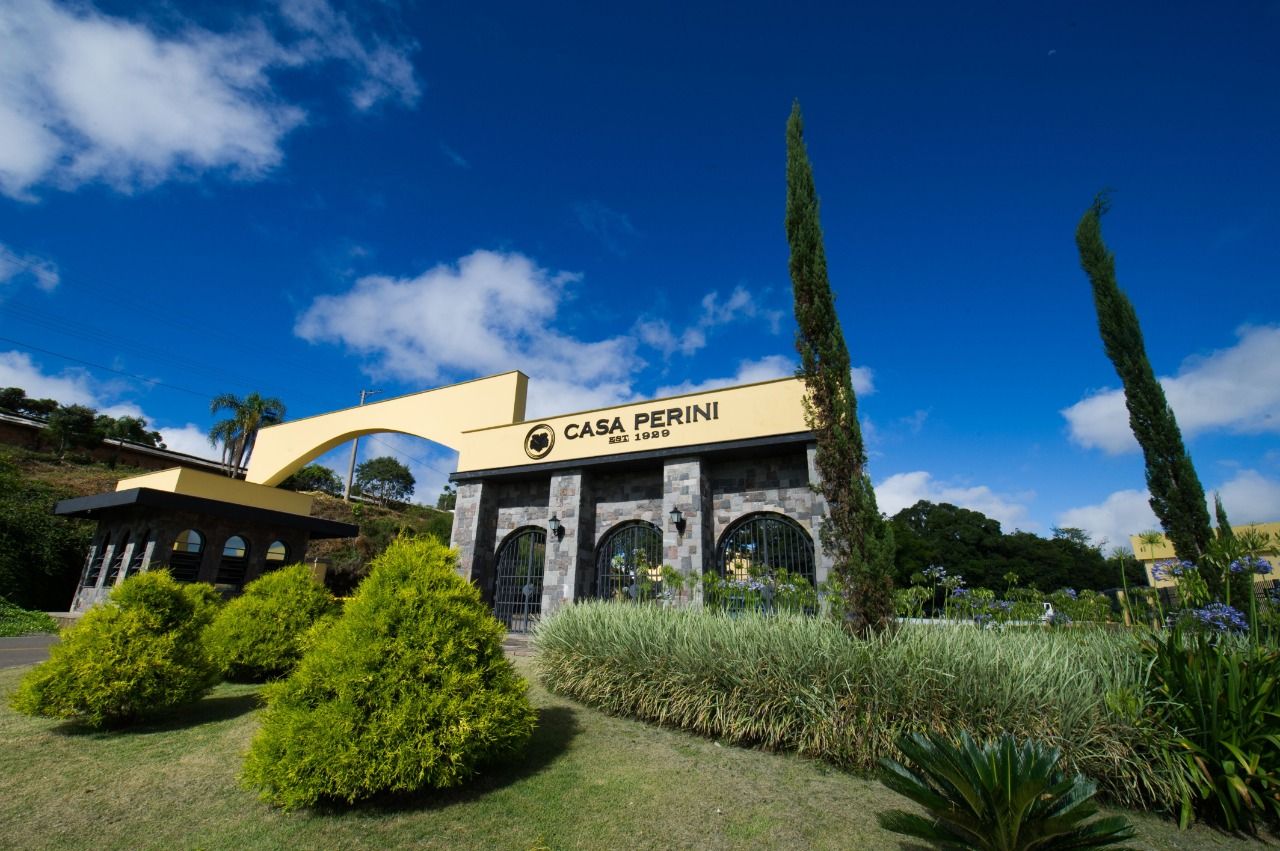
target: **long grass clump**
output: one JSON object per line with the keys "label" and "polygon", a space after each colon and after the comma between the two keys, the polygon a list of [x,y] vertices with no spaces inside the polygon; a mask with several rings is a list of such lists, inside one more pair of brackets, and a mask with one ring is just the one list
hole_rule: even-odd
{"label": "long grass clump", "polygon": [[1163,754],[1143,703],[1144,668],[1135,637],[1101,629],[986,631],[967,626],[910,627],[870,640],[851,639],[829,620],[797,615],[726,615],[704,610],[594,602],[567,607],[541,623],[534,636],[539,674],[549,689],[613,714],[641,719],[744,745],[799,752],[853,770],[872,771],[881,757],[892,756],[895,739],[906,732],[968,732],[976,738],[992,738],[1004,732],[1038,740],[1063,751],[1065,766],[1094,778],[1106,798],[1130,806],[1167,808],[1177,797],[1178,771]]}

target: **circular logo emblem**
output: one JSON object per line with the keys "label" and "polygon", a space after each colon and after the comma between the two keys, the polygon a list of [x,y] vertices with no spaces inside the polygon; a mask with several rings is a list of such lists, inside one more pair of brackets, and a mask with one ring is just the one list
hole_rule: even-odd
{"label": "circular logo emblem", "polygon": [[539,460],[547,456],[553,448],[555,440],[555,432],[551,427],[545,424],[539,424],[530,429],[524,440],[524,449],[529,458]]}

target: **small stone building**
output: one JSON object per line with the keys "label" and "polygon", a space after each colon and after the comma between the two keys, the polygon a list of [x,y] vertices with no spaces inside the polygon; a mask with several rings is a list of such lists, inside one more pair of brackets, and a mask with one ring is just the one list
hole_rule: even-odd
{"label": "small stone building", "polygon": [[[211,475],[187,471],[166,471],[177,484],[171,489],[127,485],[140,480],[150,480],[165,473],[122,480],[123,490],[60,501],[54,511],[60,515],[95,520],[97,525],[70,611],[82,612],[101,600],[128,575],[155,568],[167,568],[178,581],[207,582],[229,596],[238,593],[248,582],[273,569],[305,560],[308,541],[319,538],[352,537],[359,531],[355,526],[296,512],[304,503],[309,513],[310,497],[281,491],[272,508],[181,493],[184,485]],[[224,488],[238,494],[243,481]]]}

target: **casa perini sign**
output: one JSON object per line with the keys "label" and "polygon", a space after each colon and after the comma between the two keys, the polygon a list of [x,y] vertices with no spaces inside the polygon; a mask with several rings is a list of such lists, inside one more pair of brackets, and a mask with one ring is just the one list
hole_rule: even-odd
{"label": "casa perini sign", "polygon": [[466,431],[459,442],[458,472],[492,470],[541,463],[587,460],[659,449],[705,446],[734,441],[808,432],[803,413],[803,384],[799,379],[788,378],[600,409]]}

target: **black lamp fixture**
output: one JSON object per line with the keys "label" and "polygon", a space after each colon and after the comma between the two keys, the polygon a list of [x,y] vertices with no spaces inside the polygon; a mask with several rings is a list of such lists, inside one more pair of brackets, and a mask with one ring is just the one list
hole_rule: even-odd
{"label": "black lamp fixture", "polygon": [[683,532],[685,525],[685,519],[683,514],[678,507],[674,507],[669,513],[669,517],[673,525],[678,531]]}
{"label": "black lamp fixture", "polygon": [[554,515],[549,519],[548,524],[549,531],[558,541],[561,537],[563,532],[563,527],[558,517]]}

